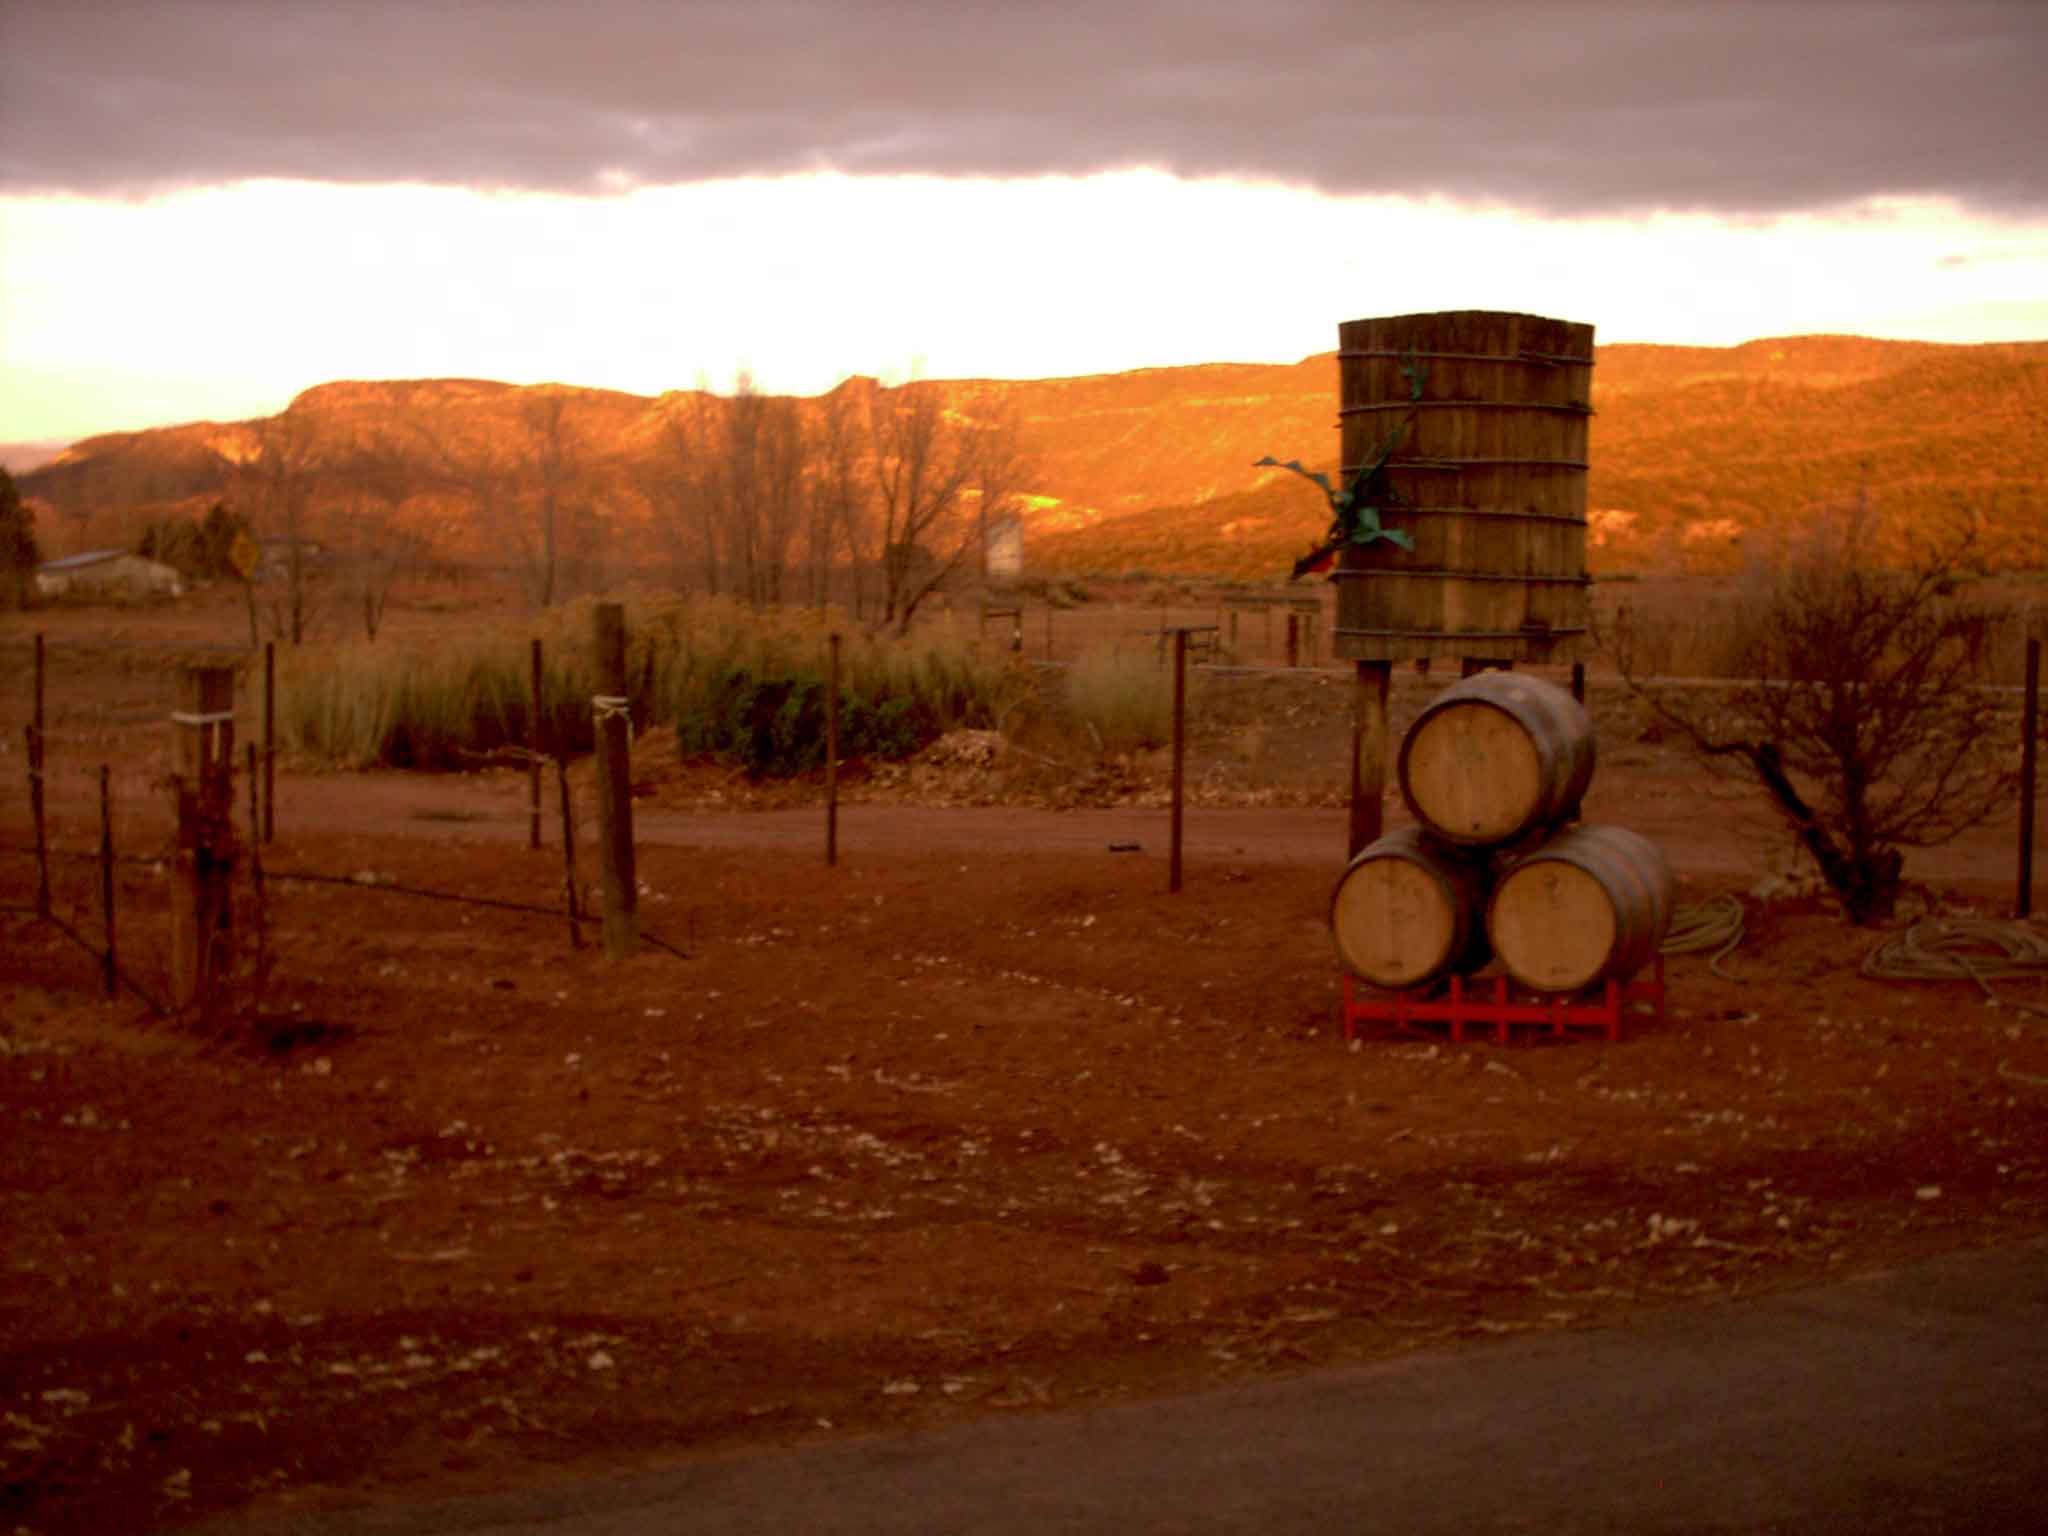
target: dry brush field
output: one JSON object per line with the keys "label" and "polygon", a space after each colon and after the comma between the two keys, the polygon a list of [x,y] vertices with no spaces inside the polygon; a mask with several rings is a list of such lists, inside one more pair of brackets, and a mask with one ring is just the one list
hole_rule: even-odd
{"label": "dry brush field", "polygon": [[[1702,776],[1595,676],[1602,759],[1588,816],[1632,824],[1667,848],[1687,902],[1740,895],[1749,931],[1729,959],[1673,958],[1668,1012],[1614,1046],[1343,1041],[1325,907],[1343,855],[1344,674],[1306,671],[1215,677],[1194,747],[1187,889],[1167,895],[1161,756],[1135,753],[1063,795],[1044,764],[963,759],[856,779],[829,870],[814,783],[766,791],[650,747],[635,759],[642,924],[674,945],[610,965],[553,916],[408,896],[401,887],[557,906],[560,841],[528,851],[524,777],[508,769],[432,777],[285,766],[267,867],[270,975],[210,1026],[100,999],[93,957],[32,916],[34,860],[0,856],[0,1421],[0,1524],[37,1532],[167,1528],[230,1510],[262,1513],[434,1496],[993,1415],[1031,1413],[1535,1329],[1595,1328],[1637,1308],[1706,1305],[2048,1229],[2048,1018],[2040,982],[1901,984],[1858,974],[1879,933],[1850,930],[1809,885],[1772,877],[1785,841],[1751,790]],[[97,846],[97,764],[114,769],[123,963],[158,979],[164,946],[168,661],[232,634],[233,614],[38,614],[52,636],[52,812],[60,852]],[[2012,817],[1911,864],[1915,906],[2004,917],[2011,907]],[[0,845],[29,841],[21,755],[26,619],[6,618]],[[58,912],[97,934],[90,864],[58,862]],[[1442,682],[1402,676],[1396,727]],[[1132,636],[1155,621],[1138,610],[1091,620]],[[338,885],[275,878],[291,870],[356,878]]]}

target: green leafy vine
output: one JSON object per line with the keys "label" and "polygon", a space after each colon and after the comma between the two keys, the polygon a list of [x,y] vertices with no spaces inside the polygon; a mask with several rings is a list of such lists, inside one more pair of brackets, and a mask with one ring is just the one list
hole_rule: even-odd
{"label": "green leafy vine", "polygon": [[[1386,471],[1389,462],[1415,423],[1414,409],[1394,427],[1366,462],[1362,462],[1346,488],[1336,489],[1325,474],[1307,469],[1299,460],[1281,461],[1268,454],[1253,466],[1284,468],[1314,482],[1322,491],[1332,510],[1332,521],[1323,543],[1296,562],[1292,575],[1297,577],[1320,568],[1345,545],[1366,546],[1382,539],[1412,552],[1414,545],[1412,534],[1384,525],[1382,513],[1397,508],[1401,499]],[[1412,404],[1421,401],[1428,368],[1411,354],[1400,367]]]}

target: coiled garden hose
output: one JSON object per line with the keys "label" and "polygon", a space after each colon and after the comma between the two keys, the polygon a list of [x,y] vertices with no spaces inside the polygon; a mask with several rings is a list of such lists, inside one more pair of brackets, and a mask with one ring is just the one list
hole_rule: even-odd
{"label": "coiled garden hose", "polygon": [[1714,951],[1708,963],[1710,971],[1729,980],[1739,980],[1721,969],[1720,961],[1739,946],[1745,931],[1745,912],[1735,896],[1724,894],[1699,904],[1678,908],[1674,914],[1670,928],[1660,950],[1665,955]]}
{"label": "coiled garden hose", "polygon": [[1998,998],[1990,984],[1994,979],[2048,978],[2048,937],[2026,924],[2014,921],[1927,918],[1874,947],[1862,960],[1861,974],[1875,979],[1927,981],[1965,979],[1975,980],[1989,1001],[2048,1017],[2048,1007]]}

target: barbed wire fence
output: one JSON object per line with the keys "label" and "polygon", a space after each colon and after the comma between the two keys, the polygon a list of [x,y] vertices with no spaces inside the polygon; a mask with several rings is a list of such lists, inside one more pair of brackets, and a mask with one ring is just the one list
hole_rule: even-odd
{"label": "barbed wire fence", "polygon": [[[576,860],[576,817],[566,757],[524,747],[470,755],[481,764],[517,767],[532,773],[536,786],[547,763],[555,765],[563,862],[560,903],[550,904],[409,883],[371,874],[266,865],[262,852],[276,825],[271,741],[246,743],[247,831],[239,838],[225,821],[195,832],[174,813],[169,833],[156,826],[147,851],[117,848],[117,825],[155,822],[142,808],[116,799],[112,762],[53,761],[47,683],[50,650],[41,634],[35,636],[31,716],[21,733],[29,838],[0,841],[0,856],[33,863],[31,901],[0,900],[0,912],[43,925],[92,959],[109,1001],[124,989],[158,1018],[180,1013],[175,958],[164,953],[162,907],[176,904],[176,890],[144,892],[144,943],[120,922],[123,907],[134,913],[138,888],[130,881],[124,894],[117,872],[143,872],[173,888],[191,859],[211,857],[234,871],[231,895],[237,909],[226,943],[245,953],[213,955],[217,971],[236,974],[257,997],[276,961],[270,907],[273,886],[299,884],[345,889],[381,899],[428,901],[546,918],[563,923],[572,950],[585,948],[584,926],[601,920],[582,899]],[[90,739],[146,719],[165,720],[175,731],[226,724],[231,733],[233,711],[197,716],[157,705],[139,711],[130,697],[87,715],[87,728],[67,734]],[[52,797],[52,788],[73,789],[72,778],[98,781],[99,823],[96,846],[78,846],[86,837],[73,793]],[[146,793],[165,809],[179,800],[180,775],[144,773]],[[639,943],[680,960],[692,958],[688,947],[641,928]],[[220,798],[223,807],[233,798],[234,764],[226,762]],[[539,796],[535,792],[533,846],[539,847]]]}

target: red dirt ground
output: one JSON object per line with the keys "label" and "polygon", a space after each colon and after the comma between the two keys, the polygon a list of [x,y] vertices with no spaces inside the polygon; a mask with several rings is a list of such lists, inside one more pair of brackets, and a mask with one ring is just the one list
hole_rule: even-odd
{"label": "red dirt ground", "polygon": [[[268,868],[271,975],[211,1026],[99,1000],[93,958],[32,917],[34,861],[0,856],[0,1264],[0,1526],[41,1533],[170,1527],[225,1511],[273,1513],[498,1489],[756,1447],[1168,1392],[1493,1333],[1597,1326],[1635,1308],[1712,1302],[2048,1231],[2048,1025],[2040,983],[1894,985],[1857,975],[1871,943],[1811,894],[1750,897],[1782,839],[1745,790],[1701,780],[1608,708],[1591,814],[1656,836],[1684,877],[1683,901],[1744,892],[1750,931],[1720,977],[1699,954],[1670,963],[1670,1012],[1615,1045],[1345,1044],[1324,910],[1343,849],[1331,767],[1342,763],[1342,682],[1288,679],[1263,696],[1257,752],[1244,751],[1242,717],[1197,759],[1213,802],[1190,812],[1187,889],[1167,895],[1156,761],[1066,795],[1108,807],[1065,811],[902,804],[1058,792],[964,768],[868,785],[844,813],[841,865],[825,868],[816,805],[760,811],[730,775],[640,762],[641,922],[685,955],[650,949],[620,964],[569,946],[563,919],[401,895],[395,886],[558,905],[560,843],[526,851],[523,781],[510,772],[431,780],[287,772]],[[118,765],[121,847],[148,856],[163,848],[161,675],[140,667],[57,713],[53,786],[60,853],[97,845],[89,772],[104,755]],[[2010,909],[2010,822],[1911,865],[1944,911]],[[163,988],[165,876],[142,862],[120,872],[123,962],[147,988]],[[18,687],[8,683],[0,844],[25,844]],[[98,937],[90,864],[58,862],[57,912]],[[290,870],[363,877],[343,885],[278,880]]]}

